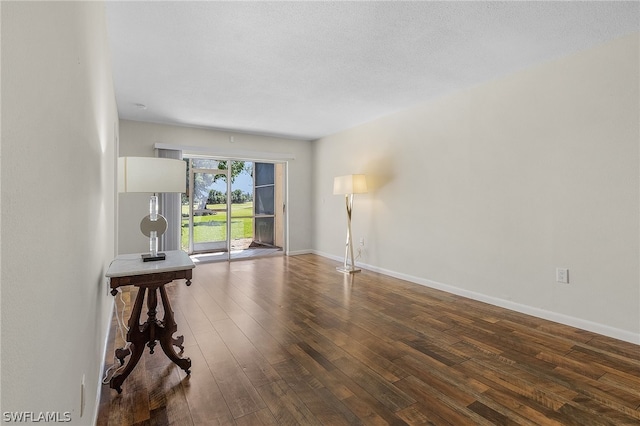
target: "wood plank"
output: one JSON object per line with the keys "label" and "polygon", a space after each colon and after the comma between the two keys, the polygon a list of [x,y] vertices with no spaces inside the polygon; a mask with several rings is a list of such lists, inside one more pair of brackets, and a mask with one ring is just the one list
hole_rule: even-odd
{"label": "wood plank", "polygon": [[354,395],[348,386],[346,378],[340,373],[336,375],[336,369],[331,363],[323,362],[310,354],[298,345],[291,345],[288,349],[292,355],[294,360],[308,371],[325,387],[331,390],[338,400],[343,400]]}
{"label": "wood plank", "polygon": [[413,376],[409,376],[396,383],[398,387],[408,394],[413,395],[424,406],[430,410],[423,414],[428,418],[433,417],[445,419],[452,424],[457,425],[491,425],[492,423],[463,405],[458,403],[455,399],[445,395]]}
{"label": "wood plank", "polygon": [[[194,425],[178,372],[179,368],[170,361],[164,365],[147,369],[149,389],[152,391],[149,394],[149,408],[156,417],[158,411],[169,420],[167,424]],[[153,355],[160,359],[165,356],[160,352]]]}
{"label": "wood plank", "polygon": [[269,426],[274,426],[279,424],[271,412],[268,408],[264,408],[264,409],[251,413],[234,420],[237,426],[258,426],[262,425]]}
{"label": "wood plank", "polygon": [[265,408],[265,404],[258,392],[228,349],[218,334],[214,332],[204,334],[197,334],[196,337],[203,356],[218,385],[225,400],[234,418],[238,418],[261,409]]}
{"label": "wood plank", "polygon": [[346,425],[358,423],[357,417],[345,406],[343,402],[326,389],[319,381],[298,363],[293,360],[288,360],[274,366],[282,378],[293,391],[295,391],[302,401],[322,424],[333,425]]}
{"label": "wood plank", "polygon": [[233,423],[233,417],[226,403],[220,388],[208,366],[204,357],[200,351],[199,346],[195,346],[189,352],[189,356],[192,362],[191,374],[187,376],[185,372],[178,369],[177,371],[182,381],[182,386],[188,406],[194,425],[228,425]]}
{"label": "wood plank", "polygon": [[599,365],[603,366],[612,367],[617,370],[633,376],[640,377],[640,359],[627,357],[610,352],[607,352],[596,348],[581,344],[576,344],[573,349],[568,355],[570,357],[580,359],[589,360]]}
{"label": "wood plank", "polygon": [[516,419],[521,424],[527,424],[551,426],[560,426],[566,423],[559,420],[560,416],[553,410],[546,407],[535,400],[505,389],[489,388],[482,395],[480,399],[496,409],[496,411],[505,412],[497,407],[501,406],[517,415],[512,417]]}
{"label": "wood plank", "polygon": [[387,381],[392,383],[401,379],[409,375],[407,372],[392,361],[380,355],[372,350],[368,347],[355,340],[350,340],[341,346],[344,351],[352,357],[358,360],[361,364],[369,366],[372,370],[381,376]]}
{"label": "wood plank", "polygon": [[317,425],[319,426],[323,424],[317,419],[300,398],[296,392],[292,391],[284,381],[280,380],[279,381],[267,384],[257,389],[274,416],[278,424],[285,424]]}
{"label": "wood plank", "polygon": [[456,426],[433,412],[427,407],[421,403],[418,402],[406,408],[397,412],[396,415],[405,421],[408,425],[425,425],[448,426]]}
{"label": "wood plank", "polygon": [[216,321],[213,325],[218,334],[253,385],[253,386],[258,387],[280,379],[280,377],[276,371],[272,366],[262,355],[230,318],[220,321]]}
{"label": "wood plank", "polygon": [[467,407],[491,422],[491,424],[510,425],[518,425],[520,424],[498,412],[487,406],[478,401],[475,401]]}
{"label": "wood plank", "polygon": [[319,363],[315,358],[311,356],[298,345],[291,345],[288,349],[293,354],[295,359],[309,371],[328,389],[339,399],[364,423],[383,424],[405,424],[382,404],[364,389],[362,385],[354,381],[340,370],[330,363]]}
{"label": "wood plank", "polygon": [[390,410],[394,412],[412,405],[416,400],[395,386],[395,383],[390,383],[386,381],[372,370],[358,362],[355,358],[349,356],[345,356],[334,361],[334,364],[348,377],[357,383],[378,401]]}

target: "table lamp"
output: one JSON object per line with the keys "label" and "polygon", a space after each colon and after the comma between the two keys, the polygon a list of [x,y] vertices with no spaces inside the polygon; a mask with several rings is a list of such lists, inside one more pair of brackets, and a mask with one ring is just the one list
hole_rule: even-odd
{"label": "table lamp", "polygon": [[140,226],[142,233],[149,238],[150,253],[141,255],[144,262],[164,260],[166,257],[165,253],[158,253],[158,238],[167,230],[167,221],[158,211],[158,193],[184,193],[186,188],[186,164],[183,160],[149,157],[119,157],[118,162],[118,193],[152,193],[149,204],[149,214],[142,219]]}
{"label": "table lamp", "polygon": [[354,174],[350,175],[340,176],[334,178],[334,184],[333,195],[345,195],[346,208],[347,212],[347,234],[345,248],[345,256],[343,266],[336,268],[339,272],[352,273],[360,272],[360,269],[356,268],[354,261],[351,225],[353,198],[353,194],[363,193],[367,193],[367,188],[365,175],[359,174]]}

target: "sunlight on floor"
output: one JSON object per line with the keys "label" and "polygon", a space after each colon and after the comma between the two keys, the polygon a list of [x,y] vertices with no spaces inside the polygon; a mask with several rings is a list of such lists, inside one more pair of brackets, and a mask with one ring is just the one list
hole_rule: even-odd
{"label": "sunlight on floor", "polygon": [[[231,260],[236,260],[270,256],[276,256],[284,254],[283,250],[278,248],[248,248],[250,249],[238,250],[231,250]],[[200,263],[205,263],[227,261],[227,252],[217,252],[215,253],[195,254],[190,256],[193,262],[197,264]]]}

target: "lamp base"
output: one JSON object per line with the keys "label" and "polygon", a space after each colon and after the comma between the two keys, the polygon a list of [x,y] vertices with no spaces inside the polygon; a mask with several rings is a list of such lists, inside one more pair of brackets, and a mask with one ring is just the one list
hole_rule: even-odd
{"label": "lamp base", "polygon": [[157,253],[157,255],[147,254],[142,254],[142,258],[143,262],[159,261],[167,259],[166,258],[166,254],[164,253]]}
{"label": "lamp base", "polygon": [[356,273],[361,272],[361,269],[353,266],[347,266],[346,268],[343,266],[339,266],[341,267],[336,267],[336,270],[340,272],[352,274],[352,273]]}

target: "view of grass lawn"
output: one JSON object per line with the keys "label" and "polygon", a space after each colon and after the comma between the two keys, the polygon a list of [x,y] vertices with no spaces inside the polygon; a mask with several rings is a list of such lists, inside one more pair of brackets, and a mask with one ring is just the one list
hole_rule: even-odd
{"label": "view of grass lawn", "polygon": [[[197,216],[194,217],[194,242],[226,241],[226,222],[227,218],[226,205],[222,204],[209,204],[205,207],[211,211],[215,211],[216,214]],[[253,202],[244,203],[231,204],[231,240],[249,238],[253,238],[253,220],[252,216],[253,208]],[[189,205],[182,205],[182,248],[188,247]]]}

